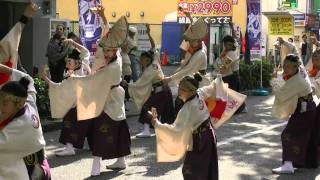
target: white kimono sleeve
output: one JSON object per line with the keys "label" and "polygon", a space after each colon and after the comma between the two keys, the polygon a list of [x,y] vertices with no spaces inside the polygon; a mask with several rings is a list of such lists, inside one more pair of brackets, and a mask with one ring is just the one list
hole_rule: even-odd
{"label": "white kimono sleeve", "polygon": [[78,120],[84,120],[94,118],[100,115],[103,111],[106,100],[109,95],[111,88],[111,86],[119,84],[121,80],[121,70],[112,68],[105,68],[92,76],[88,76],[77,80],[76,93],[77,91],[77,104]]}
{"label": "white kimono sleeve", "polygon": [[171,79],[176,82],[178,82],[184,77],[190,75],[199,71],[202,65],[202,63],[201,59],[207,60],[206,59],[206,55],[202,52],[199,51],[199,52],[193,55],[189,61],[190,62],[179,71],[175,73],[175,74],[171,76]]}
{"label": "white kimono sleeve", "polygon": [[128,84],[128,90],[130,95],[133,99],[139,110],[141,109],[143,105],[147,100],[150,97],[152,89],[152,81],[157,74],[157,71],[153,70],[152,67],[148,67],[148,69],[144,71],[142,75],[136,82]]}
{"label": "white kimono sleeve", "polygon": [[198,93],[200,97],[205,100],[209,98],[214,99],[216,99],[216,91],[215,82],[213,81],[210,85],[206,86],[203,87],[198,89]]}
{"label": "white kimono sleeve", "polygon": [[272,108],[272,116],[278,119],[280,119],[287,120],[294,112],[297,106],[298,100],[299,97],[308,95],[308,94],[312,92],[311,85],[309,82],[298,74],[296,74],[288,80],[285,83],[279,90],[275,92],[275,97],[274,104]]}
{"label": "white kimono sleeve", "polygon": [[49,83],[49,94],[51,113],[51,117],[54,118],[63,118],[66,114],[73,106],[76,101],[76,92],[75,88],[76,86],[76,82],[74,79],[70,78],[65,80],[60,83],[55,83],[53,82]]}
{"label": "white kimono sleeve", "polygon": [[155,128],[157,143],[157,162],[172,162],[179,161],[185,154],[190,144],[190,140],[192,133],[191,122],[187,121],[190,119],[190,111],[185,109],[184,112],[182,109],[178,114],[177,118],[172,125],[166,124],[162,124],[159,122],[156,123]]}
{"label": "white kimono sleeve", "polygon": [[4,61],[8,60],[9,58],[13,65],[13,69],[14,67],[16,70],[17,65],[18,53],[18,49],[21,37],[22,31],[25,25],[23,23],[19,22],[15,24],[15,25],[6,36],[2,39],[0,43],[2,48],[2,52],[0,54],[0,59],[1,63],[5,63]]}
{"label": "white kimono sleeve", "polygon": [[62,118],[70,108],[72,108],[74,101],[76,101],[77,110],[77,114],[78,120],[84,120],[94,118],[98,116],[102,113],[107,98],[111,90],[111,86],[119,84],[121,79],[121,71],[117,61],[103,68],[93,75],[88,76],[84,77],[73,77],[68,79],[64,81],[60,84],[50,85],[50,101],[52,97],[54,102],[51,104],[55,107],[50,108],[54,111],[55,118]]}
{"label": "white kimono sleeve", "polygon": [[83,64],[85,64],[89,66],[90,64],[90,60],[89,62],[90,56],[90,51],[88,49],[81,45],[80,48],[81,46],[80,51],[80,57],[82,61]]}

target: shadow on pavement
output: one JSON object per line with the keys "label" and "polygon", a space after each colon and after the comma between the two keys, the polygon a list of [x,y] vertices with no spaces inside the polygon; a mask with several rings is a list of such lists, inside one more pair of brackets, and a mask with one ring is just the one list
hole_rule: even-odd
{"label": "shadow on pavement", "polygon": [[226,140],[230,137],[238,137],[247,135],[250,132],[262,130],[261,132],[248,137],[244,137],[218,147],[219,163],[223,166],[219,166],[220,175],[220,179],[228,179],[228,169],[224,169],[229,166],[230,160],[232,164],[233,177],[238,177],[235,179],[246,180],[314,180],[319,173],[320,175],[320,169],[299,169],[294,175],[281,175],[273,174],[271,170],[281,165],[282,157],[282,150],[280,134],[285,126],[280,126],[270,130],[263,131],[265,129],[273,125],[277,125],[285,121],[275,120],[271,117],[271,105],[263,102],[267,97],[254,97],[254,99],[249,96],[247,100],[249,102],[248,113],[243,113],[235,116],[226,124],[217,130],[217,135],[220,142]]}

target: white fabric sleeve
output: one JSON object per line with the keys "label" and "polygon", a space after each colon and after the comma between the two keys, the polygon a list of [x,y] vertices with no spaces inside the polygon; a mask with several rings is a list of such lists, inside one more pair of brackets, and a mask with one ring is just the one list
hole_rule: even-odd
{"label": "white fabric sleeve", "polygon": [[[200,53],[196,56],[192,56],[187,65],[182,68],[182,69],[171,76],[172,81],[178,82],[184,77],[190,75],[199,71],[201,67],[201,61],[197,61],[202,58],[206,58],[204,53]],[[194,58],[196,59],[193,59]]]}
{"label": "white fabric sleeve", "polygon": [[189,110],[180,110],[180,111],[173,125],[166,124],[162,124],[158,121],[155,125],[155,129],[157,142],[157,161],[160,162],[170,162],[179,161],[184,155],[188,148],[192,131],[190,127],[191,122],[189,122],[190,118],[190,115]]}
{"label": "white fabric sleeve", "polygon": [[90,51],[86,48],[84,46],[80,45],[80,53],[81,51],[80,55],[80,59],[81,58],[83,63],[89,65],[90,65],[90,60],[89,62],[90,56]]}

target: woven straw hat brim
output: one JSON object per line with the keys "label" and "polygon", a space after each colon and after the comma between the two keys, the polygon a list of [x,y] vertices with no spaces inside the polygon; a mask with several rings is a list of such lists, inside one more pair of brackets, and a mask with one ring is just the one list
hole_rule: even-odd
{"label": "woven straw hat brim", "polygon": [[185,32],[183,36],[184,36],[185,39],[190,40],[199,40],[204,38],[207,34],[208,33],[208,29],[207,25],[202,17],[200,17],[197,21],[192,24]]}
{"label": "woven straw hat brim", "polygon": [[104,37],[104,46],[108,48],[117,48],[121,46],[125,41],[127,37],[128,33],[128,23],[126,18],[124,17],[126,16],[122,16],[113,26],[110,30],[109,34],[106,39]]}

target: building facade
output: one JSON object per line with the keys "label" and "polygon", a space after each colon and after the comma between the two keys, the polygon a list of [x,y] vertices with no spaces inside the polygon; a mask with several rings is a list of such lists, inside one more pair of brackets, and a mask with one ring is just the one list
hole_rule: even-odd
{"label": "building facade", "polygon": [[[175,39],[181,41],[182,34],[184,30],[185,26],[181,25],[175,22],[171,22],[171,25],[167,26],[169,24],[164,24],[164,20],[167,15],[174,12],[178,9],[178,0],[163,0],[159,1],[149,0],[125,0],[109,1],[102,0],[102,3],[106,9],[105,13],[106,13],[108,19],[111,23],[116,21],[120,16],[124,15],[127,17],[129,24],[142,24],[149,23],[151,26],[151,34],[155,41],[157,47],[161,47],[163,41],[166,36],[165,32],[170,32],[170,28],[181,28],[173,32],[180,32],[180,39]],[[78,21],[78,9],[77,4],[78,0],[56,0],[56,11],[57,17],[64,19],[68,19],[72,21]],[[246,26],[246,0],[233,0],[234,3],[232,9],[232,22],[240,27],[241,30],[244,34]],[[220,36],[226,33],[221,31],[228,31],[229,26],[225,26],[209,25],[211,32],[211,34],[215,32],[220,32]],[[173,52],[172,53],[176,54],[177,52],[178,46]],[[220,38],[215,40],[220,43],[221,36]],[[211,47],[208,40],[207,45]],[[170,48],[168,52],[170,56],[170,54]],[[213,49],[208,50],[213,52]],[[165,28],[169,28],[169,31]],[[220,29],[216,27],[222,27]],[[178,44],[175,41],[174,44]]]}
{"label": "building facade", "polygon": [[[319,20],[317,17],[316,10],[318,7],[320,1],[314,0],[261,0],[261,6],[262,12],[265,16],[262,16],[262,34],[265,34],[266,44],[268,54],[272,52],[274,48],[273,44],[279,36],[283,37],[286,41],[289,38],[293,38],[295,44],[298,49],[302,40],[301,38],[303,34],[307,34],[314,33],[319,35]],[[288,35],[269,35],[268,28],[269,30],[269,21],[268,17],[271,13],[271,15],[283,14],[287,14],[293,17],[294,30],[292,34]]]}

